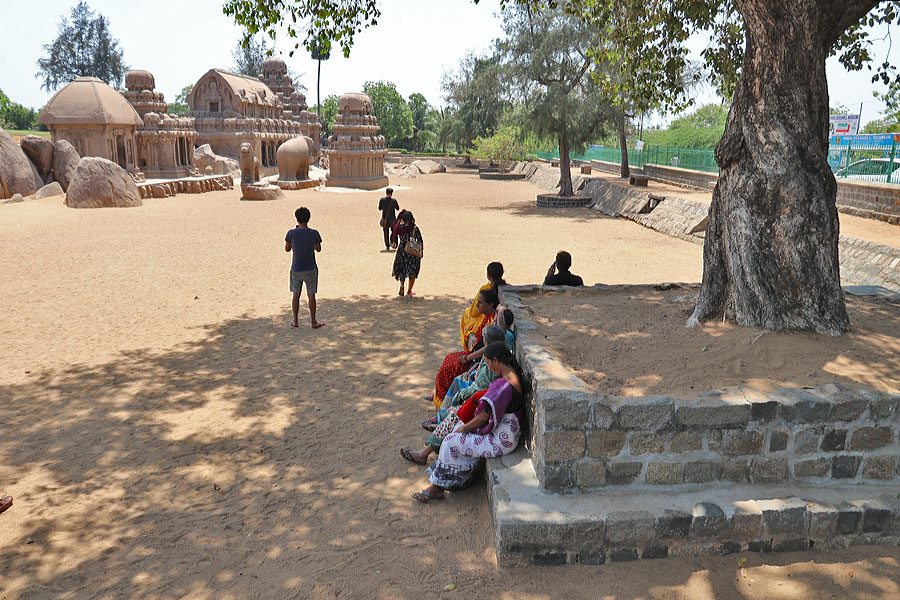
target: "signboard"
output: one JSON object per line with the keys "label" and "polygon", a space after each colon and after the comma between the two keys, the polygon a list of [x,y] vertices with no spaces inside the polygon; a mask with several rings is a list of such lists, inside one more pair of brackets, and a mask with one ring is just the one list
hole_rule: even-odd
{"label": "signboard", "polygon": [[642,151],[644,148],[644,142],[641,140],[637,140],[635,144],[635,150],[638,151]]}
{"label": "signboard", "polygon": [[830,118],[830,127],[829,134],[830,136],[841,135],[854,135],[858,133],[859,129],[859,115],[832,115]]}
{"label": "signboard", "polygon": [[830,146],[847,146],[871,148],[890,148],[896,143],[900,142],[900,134],[896,133],[888,133],[884,134],[837,135],[832,135],[829,140]]}

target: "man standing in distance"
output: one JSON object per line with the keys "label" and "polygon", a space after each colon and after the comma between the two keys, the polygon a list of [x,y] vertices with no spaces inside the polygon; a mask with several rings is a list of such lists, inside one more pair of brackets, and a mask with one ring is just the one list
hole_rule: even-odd
{"label": "man standing in distance", "polygon": [[293,249],[293,257],[290,275],[290,287],[292,294],[292,307],[293,319],[291,326],[297,328],[298,323],[299,300],[303,284],[306,283],[311,326],[314,330],[326,324],[316,320],[316,300],[315,295],[317,291],[318,273],[315,257],[315,252],[321,252],[321,244],[322,240],[317,230],[309,228],[310,212],[306,207],[300,207],[294,212],[298,224],[295,228],[288,231],[285,238],[285,251],[290,253]]}
{"label": "man standing in distance", "polygon": [[381,198],[379,202],[378,208],[381,212],[382,216],[380,222],[383,231],[385,251],[391,251],[390,236],[392,227],[396,218],[396,211],[400,209],[397,200],[392,197],[393,189],[389,187],[385,190],[386,196]]}

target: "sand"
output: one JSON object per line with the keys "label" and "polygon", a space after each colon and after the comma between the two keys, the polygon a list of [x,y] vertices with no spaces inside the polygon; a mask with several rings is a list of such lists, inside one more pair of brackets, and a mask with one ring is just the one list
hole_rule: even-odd
{"label": "sand", "polygon": [[[839,552],[747,556],[743,574],[734,555],[602,566],[499,570],[483,483],[430,506],[413,502],[409,495],[427,485],[421,468],[399,460],[398,448],[423,443],[424,395],[443,356],[458,344],[458,317],[482,282],[488,261],[503,261],[510,283],[540,282],[557,249],[573,252],[573,270],[591,284],[700,280],[701,247],[583,209],[537,209],[534,188],[525,182],[479,182],[474,174],[447,174],[402,180],[395,197],[416,216],[426,244],[417,298],[399,298],[389,272],[393,255],[381,252],[376,193],[286,192],[283,201],[239,203],[237,191],[147,200],[141,209],[66,209],[59,198],[0,207],[0,289],[5,306],[0,335],[0,496],[14,495],[15,505],[0,516],[0,600],[27,598],[394,598],[451,597],[516,599],[583,598],[884,598],[900,596],[900,549],[856,548]],[[290,328],[288,268],[282,241],[298,205],[309,207],[322,237],[318,317],[328,323],[324,329]]]}
{"label": "sand", "polygon": [[807,332],[779,333],[712,319],[688,330],[684,323],[692,312],[700,288],[682,286],[658,291],[653,285],[622,289],[576,291],[522,294],[522,299],[535,313],[529,315],[545,345],[593,389],[613,395],[632,396],[669,395],[679,397],[695,396],[702,391],[741,387],[767,392],[783,386],[793,387],[838,382],[853,388],[873,389],[898,394],[900,386],[900,304],[881,298],[847,296],[847,308],[853,329],[841,337],[830,337]]}

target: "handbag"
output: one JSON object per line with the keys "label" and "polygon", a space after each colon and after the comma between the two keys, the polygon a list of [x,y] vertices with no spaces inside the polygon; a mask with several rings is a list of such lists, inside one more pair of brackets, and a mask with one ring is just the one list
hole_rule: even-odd
{"label": "handbag", "polygon": [[410,236],[405,245],[405,252],[416,257],[421,258],[423,257],[423,243],[417,226],[414,231]]}
{"label": "handbag", "polygon": [[381,218],[379,222],[381,228],[383,228],[387,227],[387,222],[386,218]]}

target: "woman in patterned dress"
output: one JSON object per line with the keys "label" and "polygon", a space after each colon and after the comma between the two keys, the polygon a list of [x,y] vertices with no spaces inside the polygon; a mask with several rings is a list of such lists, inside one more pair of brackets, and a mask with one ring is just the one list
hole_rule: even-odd
{"label": "woman in patterned dress", "polygon": [[518,446],[521,414],[524,404],[525,378],[513,355],[504,342],[495,342],[485,349],[485,358],[490,369],[499,376],[485,391],[471,420],[458,423],[453,432],[445,437],[441,446],[437,461],[426,469],[431,484],[420,492],[413,494],[413,498],[421,502],[427,502],[444,498],[445,490],[456,491],[470,486],[480,458],[499,457],[510,453]]}
{"label": "woman in patterned dress", "polygon": [[[391,275],[400,282],[398,296],[414,296],[413,287],[420,270],[421,258],[413,255],[405,251],[406,242],[411,238],[423,242],[421,233],[415,223],[412,213],[407,210],[402,210],[394,223],[391,239],[392,244],[397,247]],[[404,293],[404,281],[409,278],[408,290]]]}

